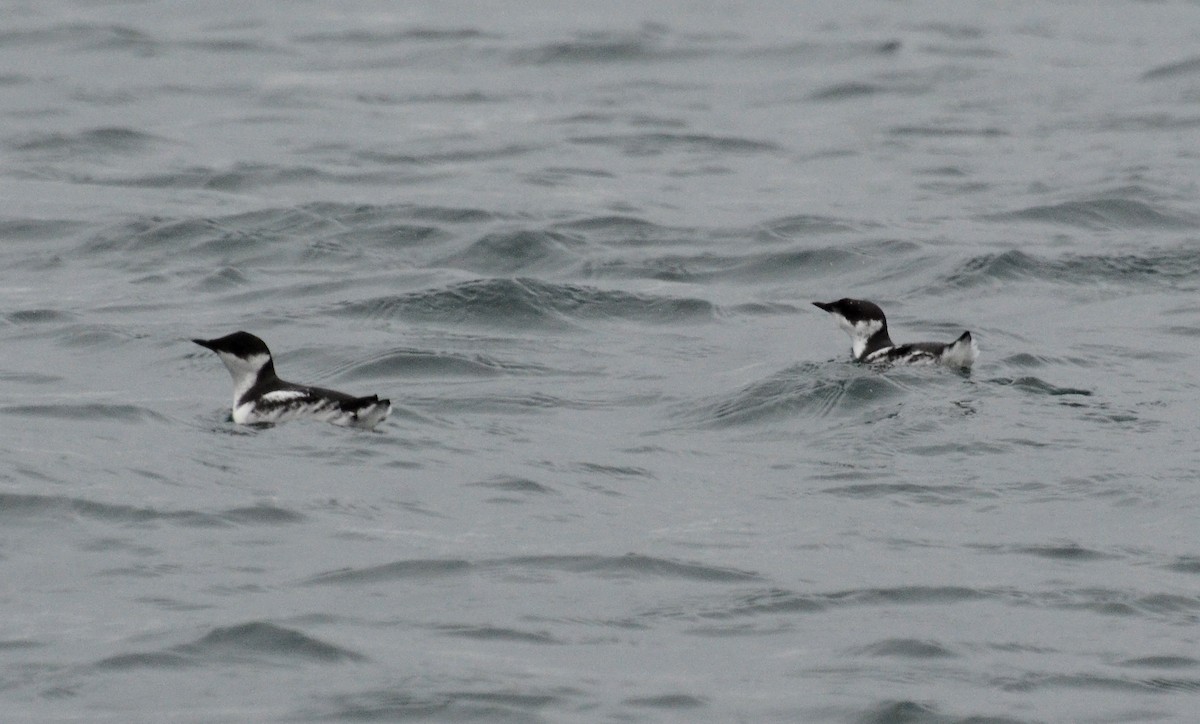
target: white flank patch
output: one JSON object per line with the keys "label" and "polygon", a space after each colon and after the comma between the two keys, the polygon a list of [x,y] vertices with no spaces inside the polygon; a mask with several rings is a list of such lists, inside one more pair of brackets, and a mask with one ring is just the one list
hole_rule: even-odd
{"label": "white flank patch", "polygon": [[295,390],[279,390],[262,394],[261,399],[266,402],[279,403],[306,397],[307,393],[303,391]]}

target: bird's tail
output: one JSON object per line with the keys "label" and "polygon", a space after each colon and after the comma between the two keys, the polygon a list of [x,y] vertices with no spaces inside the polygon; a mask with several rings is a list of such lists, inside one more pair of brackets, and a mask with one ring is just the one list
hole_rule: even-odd
{"label": "bird's tail", "polygon": [[941,362],[949,366],[970,369],[979,355],[979,349],[970,332],[966,331],[957,339],[946,347],[942,354]]}
{"label": "bird's tail", "polygon": [[345,403],[345,407],[354,411],[356,420],[355,426],[367,429],[372,429],[386,418],[391,413],[391,404],[389,399],[379,399],[377,395],[364,396]]}

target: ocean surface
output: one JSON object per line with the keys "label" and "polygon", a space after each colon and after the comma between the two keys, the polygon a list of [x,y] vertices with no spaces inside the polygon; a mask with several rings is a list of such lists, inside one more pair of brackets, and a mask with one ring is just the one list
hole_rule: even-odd
{"label": "ocean surface", "polygon": [[[3,2],[0,57],[0,713],[3,722],[821,722],[872,724],[1200,722],[1200,6],[1195,2],[864,2],[122,2]],[[301,421],[259,430],[230,422],[231,380],[216,356],[190,342],[243,329],[265,338],[285,379],[392,398],[394,415],[372,433]],[[879,302],[897,341],[950,340],[969,328],[983,351],[974,370],[861,367],[849,361],[849,339],[812,303],[848,296]]]}

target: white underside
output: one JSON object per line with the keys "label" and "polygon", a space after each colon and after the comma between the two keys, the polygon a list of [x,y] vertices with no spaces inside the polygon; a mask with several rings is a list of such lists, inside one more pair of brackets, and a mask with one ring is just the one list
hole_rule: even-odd
{"label": "white underside", "polygon": [[[272,424],[302,419],[327,422],[337,425],[371,430],[390,414],[391,404],[382,401],[353,412],[341,409],[337,402],[329,401],[293,405],[281,404],[269,405],[260,407],[254,400],[233,408],[233,421],[238,424]],[[264,395],[264,399],[278,403],[290,398],[303,397],[304,393],[293,391],[279,391]]]}
{"label": "white underside", "polygon": [[970,369],[977,358],[979,353],[978,347],[973,338],[966,342],[956,342],[946,346],[939,354],[920,350],[915,350],[905,357],[897,359],[890,359],[889,355],[896,347],[889,347],[878,350],[864,358],[864,362],[872,362],[883,361],[917,366],[928,365],[941,365],[954,368],[965,369]]}
{"label": "white underside", "polygon": [[833,316],[840,327],[852,338],[852,354],[855,359],[861,359],[869,341],[883,326],[881,322],[873,320],[869,321],[862,320],[852,324],[844,317],[836,312]]}

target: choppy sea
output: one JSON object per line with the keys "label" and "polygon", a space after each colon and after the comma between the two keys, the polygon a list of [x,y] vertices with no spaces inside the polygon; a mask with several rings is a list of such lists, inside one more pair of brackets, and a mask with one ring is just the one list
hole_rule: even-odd
{"label": "choppy sea", "polygon": [[[1181,0],[1074,2],[385,2],[197,3],[53,0],[3,3],[0,63],[0,714],[4,722],[260,722],[349,721],[1003,723],[1200,721],[1200,4]],[[216,357],[188,340],[242,329],[267,340],[283,378],[393,399],[394,415],[372,434],[302,421],[258,430],[229,421],[230,378]],[[846,296],[879,302],[898,341],[949,340],[971,329],[983,352],[973,372],[854,366],[846,337],[812,302]]]}

